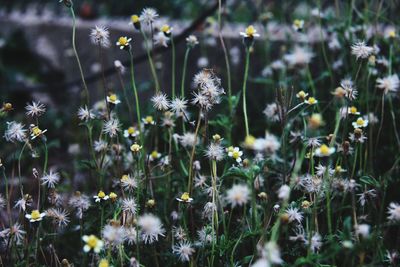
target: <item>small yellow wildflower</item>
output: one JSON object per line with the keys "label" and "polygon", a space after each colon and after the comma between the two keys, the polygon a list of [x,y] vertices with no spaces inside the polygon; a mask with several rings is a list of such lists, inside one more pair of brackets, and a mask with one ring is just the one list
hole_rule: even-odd
{"label": "small yellow wildflower", "polygon": [[316,129],[323,125],[324,123],[323,119],[321,114],[317,113],[315,113],[311,115],[312,116],[308,118],[308,126],[312,129]]}
{"label": "small yellow wildflower", "polygon": [[335,152],[335,148],[333,147],[328,147],[328,146],[324,144],[322,145],[318,148],[315,151],[315,155],[319,157],[325,157],[329,156]]}
{"label": "small yellow wildflower", "polygon": [[147,125],[149,124],[154,125],[155,123],[155,122],[152,116],[147,116],[144,118],[142,118],[143,123]]}
{"label": "small yellow wildflower", "polygon": [[125,37],[119,37],[118,42],[117,40],[116,44],[118,47],[119,45],[121,50],[129,47],[130,43],[130,41],[133,39]]}
{"label": "small yellow wildflower", "polygon": [[260,36],[257,32],[257,30],[253,27],[255,26],[252,25],[248,26],[245,30],[245,32],[240,32],[240,35],[244,37],[244,38],[248,38],[253,39],[254,37],[258,37]]}
{"label": "small yellow wildflower", "polygon": [[108,200],[110,197],[103,192],[105,191],[100,190],[97,195],[93,197],[95,200],[95,202],[100,202],[102,200]]}
{"label": "small yellow wildflower", "polygon": [[175,198],[180,202],[191,203],[189,202],[193,201],[193,198],[191,198],[188,192],[184,192],[181,196],[180,198]]}
{"label": "small yellow wildflower", "polygon": [[306,93],[302,90],[300,91],[296,94],[296,97],[302,100],[303,102],[305,99],[308,95],[308,93]]}
{"label": "small yellow wildflower", "polygon": [[134,127],[132,126],[128,128],[129,129],[124,130],[124,137],[126,138],[131,137],[133,138],[139,135],[139,131],[136,131],[138,130]]}
{"label": "small yellow wildflower", "polygon": [[132,152],[137,153],[142,149],[142,146],[141,146],[136,143],[134,143],[130,148]]}
{"label": "small yellow wildflower", "polygon": [[154,199],[150,199],[146,202],[146,206],[150,208],[153,208],[156,204],[155,200]]}
{"label": "small yellow wildflower", "polygon": [[86,252],[86,253],[92,250],[96,253],[99,253],[103,247],[104,243],[103,241],[99,239],[94,235],[89,235],[91,236],[85,235],[83,237],[82,235],[82,240],[86,243],[83,248],[84,252]]}
{"label": "small yellow wildflower", "polygon": [[98,267],[109,267],[110,266],[108,260],[106,259],[101,259],[99,263]]}
{"label": "small yellow wildflower", "polygon": [[159,159],[161,156],[161,155],[158,151],[154,150],[153,150],[149,156],[149,160],[152,161]]}
{"label": "small yellow wildflower", "polygon": [[118,99],[118,98],[116,94],[109,94],[111,95],[107,96],[107,102],[111,104],[116,105],[122,102]]}
{"label": "small yellow wildflower", "polygon": [[359,117],[356,121],[352,123],[353,127],[356,128],[363,128],[367,126],[368,124],[368,120],[366,119],[361,118],[363,117]]}
{"label": "small yellow wildflower", "polygon": [[228,150],[228,156],[234,159],[236,162],[240,163],[242,161],[241,157],[243,154],[242,150],[241,152],[239,148],[240,147],[229,147]]}
{"label": "small yellow wildflower", "polygon": [[34,222],[41,221],[46,214],[44,213],[40,213],[39,210],[34,210],[30,213],[32,214],[26,214],[25,216],[30,222]]}
{"label": "small yellow wildflower", "polygon": [[313,105],[318,103],[318,101],[313,97],[309,97],[308,99],[304,101],[306,104]]}
{"label": "small yellow wildflower", "polygon": [[173,27],[172,29],[169,25],[165,24],[160,28],[160,31],[164,33],[164,34],[168,36],[169,35],[172,33]]}
{"label": "small yellow wildflower", "polygon": [[113,192],[112,191],[109,195],[109,198],[113,201],[115,201],[117,198],[117,194],[116,194]]}
{"label": "small yellow wildflower", "polygon": [[295,19],[293,22],[293,26],[292,24],[293,29],[297,31],[301,31],[303,29],[304,25],[304,20]]}

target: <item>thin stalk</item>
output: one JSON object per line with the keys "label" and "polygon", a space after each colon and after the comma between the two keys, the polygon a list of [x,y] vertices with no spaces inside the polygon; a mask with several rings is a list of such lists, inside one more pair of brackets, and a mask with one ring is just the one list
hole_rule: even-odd
{"label": "thin stalk", "polygon": [[187,66],[188,56],[190,51],[190,47],[187,47],[185,53],[183,67],[182,73],[181,86],[181,99],[182,97],[183,99],[185,90],[184,91],[185,83],[185,79]]}
{"label": "thin stalk", "polygon": [[170,40],[171,40],[172,58],[172,89],[171,87],[172,93],[172,97],[174,100],[175,96],[175,89],[176,91],[175,84],[176,80],[175,78],[176,60],[175,46],[173,37],[171,34]]}
{"label": "thin stalk", "polygon": [[129,49],[130,59],[130,65],[131,79],[132,87],[135,98],[136,108],[137,122],[141,140],[143,143],[143,139],[141,125],[141,118],[140,107],[137,89],[135,81],[134,70],[133,65],[133,54],[131,48]]}
{"label": "thin stalk", "polygon": [[249,130],[247,112],[246,93],[246,88],[248,76],[249,62],[250,53],[249,49],[246,49],[246,54],[245,67],[244,76],[242,94],[243,92],[243,110],[245,122],[246,137],[249,136]]}
{"label": "thin stalk", "polygon": [[71,4],[70,10],[72,17],[73,24],[72,31],[72,45],[74,53],[78,66],[80,74],[82,81],[83,86],[85,91],[86,100],[86,104],[89,106],[90,101],[88,88],[87,87],[84,76],[83,71],[79,57],[77,52],[75,38],[76,40],[76,19],[74,10],[72,5]]}
{"label": "thin stalk", "polygon": [[154,64],[149,47],[148,46],[148,40],[146,35],[144,31],[142,29],[141,32],[143,36],[145,44],[146,50],[147,55],[151,71],[155,84],[156,89],[156,93],[158,93],[160,90],[159,82],[158,79]]}
{"label": "thin stalk", "polygon": [[198,119],[196,129],[194,134],[195,136],[195,138],[191,153],[190,158],[189,168],[188,183],[188,191],[191,196],[192,191],[193,175],[193,163],[195,152],[197,142],[197,138],[201,123],[201,113],[202,115],[201,109],[198,116]]}

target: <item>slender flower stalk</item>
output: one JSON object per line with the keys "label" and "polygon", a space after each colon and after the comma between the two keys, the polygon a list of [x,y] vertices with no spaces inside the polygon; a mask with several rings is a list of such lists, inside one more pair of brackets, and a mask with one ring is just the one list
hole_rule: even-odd
{"label": "slender flower stalk", "polygon": [[139,100],[138,93],[135,80],[134,70],[133,55],[132,50],[133,49],[129,48],[130,60],[130,65],[131,79],[131,83],[135,99],[136,107],[136,111],[137,119],[138,129],[140,133],[141,140],[143,140],[142,137],[141,117],[140,106]]}
{"label": "slender flower stalk", "polygon": [[182,74],[181,85],[181,94],[180,92],[181,97],[185,97],[185,80],[187,65],[188,58],[190,50],[190,47],[187,47],[185,52],[183,66]]}
{"label": "slender flower stalk", "polygon": [[156,93],[158,93],[160,91],[160,87],[154,63],[150,48],[148,46],[148,39],[144,31],[142,29],[140,30],[144,39],[146,50],[147,55],[151,71],[155,84]]}
{"label": "slender flower stalk", "polygon": [[171,34],[170,40],[171,40],[172,58],[172,89],[171,87],[172,93],[172,98],[174,99],[176,95],[176,90],[175,86],[176,81],[175,77],[176,63],[176,55],[174,39],[172,35]]}
{"label": "slender flower stalk", "polygon": [[246,48],[246,54],[245,67],[243,83],[243,87],[242,91],[243,97],[243,109],[245,124],[246,137],[251,135],[249,133],[248,117],[247,112],[246,93],[248,75],[249,63],[250,52],[249,48]]}
{"label": "slender flower stalk", "polygon": [[71,1],[71,6],[69,7],[72,17],[73,26],[72,27],[72,45],[74,53],[78,66],[82,82],[84,89],[86,100],[86,105],[89,106],[90,100],[89,91],[86,83],[78,53],[76,47],[76,19],[75,14],[72,3]]}

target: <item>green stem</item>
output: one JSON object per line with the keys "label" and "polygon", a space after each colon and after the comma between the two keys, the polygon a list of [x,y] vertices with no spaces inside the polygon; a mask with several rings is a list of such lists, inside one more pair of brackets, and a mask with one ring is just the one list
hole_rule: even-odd
{"label": "green stem", "polygon": [[160,90],[160,88],[158,79],[154,64],[153,59],[151,55],[150,50],[148,46],[148,40],[146,35],[144,31],[142,29],[141,32],[143,36],[145,44],[147,55],[149,63],[153,78],[155,82],[156,92],[157,94]]}
{"label": "green stem", "polygon": [[175,96],[175,81],[176,83],[175,76],[176,63],[175,46],[173,36],[171,36],[170,40],[171,40],[172,58],[172,97],[174,100]]}
{"label": "green stem", "polygon": [[85,91],[86,100],[86,104],[89,106],[90,101],[89,97],[89,93],[85,80],[82,67],[81,64],[76,48],[76,41],[75,43],[76,35],[76,19],[73,7],[71,4],[70,10],[72,17],[73,24],[72,33],[72,45],[74,53],[78,66],[80,74],[82,81],[83,86]]}
{"label": "green stem", "polygon": [[181,87],[181,99],[182,97],[183,99],[185,90],[184,91],[185,83],[185,79],[187,66],[188,56],[191,48],[187,47],[185,52],[183,68],[182,72]]}
{"label": "green stem", "polygon": [[242,88],[243,94],[243,110],[245,122],[246,137],[249,136],[249,130],[247,113],[246,94],[246,88],[248,76],[249,62],[250,52],[248,48],[246,50],[246,56],[245,67],[243,85],[243,90]]}
{"label": "green stem", "polygon": [[133,91],[135,98],[136,108],[137,122],[141,141],[143,141],[143,139],[141,127],[141,118],[140,107],[137,89],[135,81],[134,70],[133,58],[133,54],[131,48],[129,50],[130,58],[130,62],[131,80]]}

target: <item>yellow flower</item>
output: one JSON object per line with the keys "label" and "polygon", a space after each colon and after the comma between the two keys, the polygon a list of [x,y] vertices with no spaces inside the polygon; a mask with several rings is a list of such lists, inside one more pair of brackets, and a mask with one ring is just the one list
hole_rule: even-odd
{"label": "yellow flower", "polygon": [[159,152],[155,150],[151,152],[150,157],[150,161],[153,161],[161,157],[161,155],[162,154],[158,153]]}
{"label": "yellow flower", "polygon": [[169,25],[165,24],[160,28],[161,32],[162,32],[166,35],[172,34],[171,33],[173,29],[173,27],[172,29]]}
{"label": "yellow flower", "polygon": [[295,19],[293,22],[293,28],[297,31],[301,31],[303,29],[304,25],[304,20]]}
{"label": "yellow flower", "polygon": [[116,43],[117,46],[120,46],[120,49],[124,49],[128,47],[129,47],[131,39],[132,38],[127,38],[126,36],[124,37],[119,37],[118,41]]}
{"label": "yellow flower", "polygon": [[245,29],[245,32],[240,32],[240,35],[246,38],[251,38],[251,39],[255,37],[259,37],[260,35],[256,32],[258,31],[254,28],[255,27],[251,25],[249,26]]}
{"label": "yellow flower", "polygon": [[343,98],[346,94],[346,91],[341,87],[337,87],[334,92],[332,92],[333,95],[339,98]]}
{"label": "yellow flower", "polygon": [[146,206],[150,208],[153,208],[154,207],[156,203],[154,199],[150,199],[146,202]]}
{"label": "yellow flower", "polygon": [[306,93],[302,90],[300,91],[296,94],[296,97],[302,100],[304,100],[308,95],[308,93]]}
{"label": "yellow flower", "polygon": [[308,209],[312,204],[312,203],[306,200],[305,200],[301,203],[301,207],[304,209]]}
{"label": "yellow flower", "polygon": [[154,125],[155,123],[155,121],[154,121],[152,116],[147,116],[141,120],[145,123],[143,124],[147,124],[145,125],[149,124]]}
{"label": "yellow flower", "polygon": [[249,148],[253,147],[254,143],[255,143],[256,139],[254,136],[250,135],[249,135],[247,136],[246,137],[244,143],[245,147]]}
{"label": "yellow flower", "polygon": [[329,156],[335,152],[335,148],[333,147],[328,147],[328,146],[324,144],[322,145],[318,148],[315,151],[315,155],[319,157],[325,157]]}
{"label": "yellow flower", "polygon": [[324,123],[323,119],[322,118],[321,114],[317,113],[316,114],[312,114],[310,118],[308,119],[309,127],[312,129],[316,129],[323,125]]}
{"label": "yellow flower", "polygon": [[222,139],[220,135],[218,134],[216,134],[212,136],[213,140],[216,142],[220,142]]}
{"label": "yellow flower", "polygon": [[361,117],[359,117],[356,121],[352,123],[353,127],[356,128],[362,128],[367,126],[368,124],[368,120],[364,119]]}
{"label": "yellow flower", "polygon": [[132,15],[131,18],[131,22],[134,24],[138,23],[139,21],[140,23],[140,17],[137,15]]}
{"label": "yellow flower", "polygon": [[141,150],[142,146],[141,146],[136,143],[134,143],[130,148],[132,152],[137,153]]}
{"label": "yellow flower", "polygon": [[106,259],[101,259],[99,263],[98,267],[109,267],[110,266],[108,260]]}
{"label": "yellow flower", "polygon": [[39,210],[34,210],[30,213],[32,214],[26,214],[25,216],[30,222],[34,222],[41,221],[42,219],[45,215],[45,213],[40,213]]}
{"label": "yellow flower", "polygon": [[139,133],[135,127],[132,126],[128,128],[129,129],[124,130],[124,137],[128,138],[129,137],[136,137]]}
{"label": "yellow flower", "polygon": [[129,179],[129,175],[125,174],[123,175],[122,176],[120,180],[121,181],[127,181]]}
{"label": "yellow flower", "polygon": [[31,138],[32,140],[38,137],[43,135],[46,131],[47,133],[47,129],[45,130],[41,130],[38,126],[32,125],[31,126]]}
{"label": "yellow flower", "polygon": [[313,105],[319,102],[313,97],[309,97],[308,99],[304,101],[306,103],[310,105]]}
{"label": "yellow flower", "polygon": [[117,197],[117,196],[118,195],[113,192],[112,191],[109,195],[110,199],[113,201],[115,201]]}
{"label": "yellow flower", "polygon": [[96,253],[99,253],[102,248],[103,248],[104,242],[96,237],[95,235],[89,235],[91,236],[85,235],[83,237],[82,235],[82,240],[86,243],[83,248],[84,252],[86,252],[86,253],[92,250]]}
{"label": "yellow flower", "polygon": [[97,195],[93,197],[95,200],[95,202],[100,202],[102,200],[108,200],[110,197],[103,192],[105,191],[100,190]]}
{"label": "yellow flower", "polygon": [[119,104],[121,102],[118,98],[116,94],[109,94],[111,95],[107,96],[107,102],[108,102],[115,105]]}
{"label": "yellow flower", "polygon": [[179,202],[183,202],[190,203],[193,199],[194,198],[190,198],[190,196],[188,192],[184,192],[179,199],[178,197],[177,199]]}

